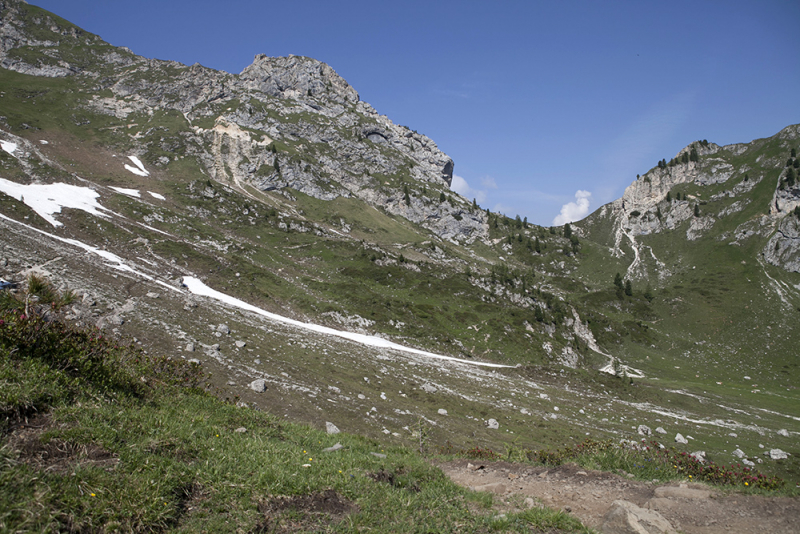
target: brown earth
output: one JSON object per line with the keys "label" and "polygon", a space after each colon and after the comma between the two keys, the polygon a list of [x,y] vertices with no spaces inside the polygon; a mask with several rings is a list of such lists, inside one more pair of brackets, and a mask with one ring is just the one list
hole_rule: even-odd
{"label": "brown earth", "polygon": [[457,484],[479,491],[489,491],[500,496],[499,507],[502,511],[541,505],[570,512],[590,528],[600,529],[605,514],[616,500],[624,500],[643,508],[658,512],[678,531],[688,534],[744,533],[761,532],[775,534],[795,534],[800,532],[800,499],[788,497],[769,497],[723,492],[708,486],[673,482],[665,484],[635,480],[613,473],[588,470],[572,464],[555,467],[546,467],[497,462],[481,463],[477,461],[457,460],[438,465]]}

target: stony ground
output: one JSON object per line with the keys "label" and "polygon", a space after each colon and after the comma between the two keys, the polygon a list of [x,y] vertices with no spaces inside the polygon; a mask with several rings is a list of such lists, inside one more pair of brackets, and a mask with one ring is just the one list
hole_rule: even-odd
{"label": "stony ground", "polygon": [[784,497],[773,498],[722,492],[699,484],[660,483],[638,481],[613,473],[587,470],[573,464],[552,468],[497,462],[481,463],[477,461],[457,460],[439,465],[455,483],[477,490],[493,492],[501,497],[498,505],[501,510],[513,510],[521,507],[543,505],[567,511],[578,517],[585,525],[602,531],[605,516],[615,501],[623,500],[647,510],[658,512],[677,531],[689,534],[744,533],[762,532],[790,534],[800,532],[800,499]]}

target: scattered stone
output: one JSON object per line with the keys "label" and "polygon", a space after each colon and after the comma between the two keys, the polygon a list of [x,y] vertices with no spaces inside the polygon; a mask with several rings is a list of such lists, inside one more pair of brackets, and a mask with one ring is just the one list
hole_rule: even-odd
{"label": "scattered stone", "polygon": [[529,497],[527,497],[526,499],[525,497],[524,503],[527,508],[531,508],[535,507],[536,504],[533,498]]}
{"label": "scattered stone", "polygon": [[235,346],[238,348],[243,348],[246,346],[246,342],[240,340],[236,340],[238,341],[235,341]]}
{"label": "scattered stone", "polygon": [[775,460],[787,459],[789,454],[785,452],[780,449],[771,449],[767,454],[769,455],[770,459]]}
{"label": "scattered stone", "polygon": [[438,392],[437,388],[432,385],[428,383],[421,385],[421,389],[426,392],[432,394]]}
{"label": "scattered stone", "polygon": [[738,434],[732,432],[727,435],[730,437],[738,438]]}
{"label": "scattered stone", "polygon": [[322,452],[333,452],[341,449],[344,448],[342,444],[338,442],[336,444],[330,447],[323,449]]}
{"label": "scattered stone", "polygon": [[244,427],[240,427],[236,429],[233,431],[236,433],[246,433],[247,431],[248,430]]}
{"label": "scattered stone", "polygon": [[705,451],[696,451],[690,454],[690,456],[694,458],[700,462],[701,463],[705,463],[706,459],[706,455]]}
{"label": "scattered stone", "polygon": [[733,451],[733,455],[736,457],[741,459],[745,457],[747,455],[740,449],[738,448]]}
{"label": "scattered stone", "polygon": [[751,461],[746,458],[744,458],[741,460],[744,465],[751,467],[755,466],[755,463]]}
{"label": "scattered stone", "polygon": [[155,292],[149,292],[145,295],[149,298],[156,299],[160,297],[160,294]]}
{"label": "scattered stone", "polygon": [[188,360],[189,362],[190,363],[199,365],[201,360],[194,358]]}
{"label": "scattered stone", "polygon": [[376,457],[383,459],[387,458],[387,455],[385,454],[375,452],[371,452],[370,454]]}
{"label": "scattered stone", "polygon": [[588,474],[586,471],[580,470],[575,473],[576,476],[588,476]]}
{"label": "scattered stone", "polygon": [[214,344],[210,347],[212,351],[220,351],[220,344]]}
{"label": "scattered stone", "polygon": [[340,429],[337,426],[330,422],[326,422],[326,432],[329,434],[336,434],[340,433]]}
{"label": "scattered stone", "polygon": [[553,409],[556,413],[557,412],[559,411],[559,407],[555,406],[554,405]]}
{"label": "scattered stone", "polygon": [[640,435],[645,436],[651,436],[652,432],[650,428],[646,425],[639,425],[637,429],[637,433]]}
{"label": "scattered stone", "polygon": [[611,506],[604,516],[599,530],[605,534],[677,534],[671,524],[658,512],[641,508],[630,502],[621,500],[613,501]]}
{"label": "scattered stone", "polygon": [[264,379],[256,379],[249,384],[249,388],[256,392],[264,392],[267,388],[267,381]]}
{"label": "scattered stone", "polygon": [[764,445],[763,444],[759,444],[758,447],[762,449],[764,449]]}
{"label": "scattered stone", "polygon": [[583,409],[579,409],[579,414],[585,414],[585,411]]}
{"label": "scattered stone", "polygon": [[195,350],[195,344],[193,343],[188,343],[185,348],[185,351],[190,352],[194,352]]}
{"label": "scattered stone", "polygon": [[337,388],[339,387],[329,385],[327,389],[337,394],[340,394],[341,392],[340,388]]}
{"label": "scattered stone", "polygon": [[657,427],[655,430],[656,433],[663,435],[667,434],[667,431],[662,427]]}
{"label": "scattered stone", "polygon": [[224,324],[219,324],[221,325],[218,325],[216,331],[222,334],[228,334],[230,333],[230,329],[228,326]]}
{"label": "scattered stone", "polygon": [[520,411],[521,414],[524,415],[530,415],[530,413],[528,409],[524,408],[523,407]]}
{"label": "scattered stone", "polygon": [[675,442],[681,444],[688,444],[688,440],[682,435],[683,434],[677,433],[675,438]]}
{"label": "scattered stone", "polygon": [[499,424],[497,420],[492,418],[484,422],[485,426],[490,429],[499,429]]}
{"label": "scattered stone", "polygon": [[785,437],[789,437],[789,433],[787,429],[782,429],[778,431],[778,435]]}
{"label": "scattered stone", "polygon": [[448,413],[446,409],[438,409],[438,414],[440,415],[444,415],[444,416],[448,415]]}
{"label": "scattered stone", "polygon": [[365,395],[361,394],[359,394],[357,395],[358,399],[363,400],[367,399],[366,398]]}

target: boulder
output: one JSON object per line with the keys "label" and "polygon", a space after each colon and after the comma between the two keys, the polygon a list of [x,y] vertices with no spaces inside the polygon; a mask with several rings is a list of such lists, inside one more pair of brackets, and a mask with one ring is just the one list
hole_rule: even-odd
{"label": "boulder", "polygon": [[267,381],[264,379],[256,379],[249,384],[250,389],[257,392],[264,392],[267,388]]}
{"label": "boulder", "polygon": [[645,425],[639,425],[637,429],[637,433],[640,435],[645,436],[651,436],[652,434],[651,428]]}
{"label": "boulder", "polygon": [[336,434],[340,433],[340,429],[334,424],[330,422],[326,422],[326,432],[329,434]]}
{"label": "boulder", "polygon": [[662,515],[655,511],[643,509],[628,501],[616,500],[603,517],[603,522],[598,530],[605,534],[678,534],[672,526]]}
{"label": "boulder", "polygon": [[789,454],[785,452],[780,449],[771,449],[767,454],[769,455],[770,459],[775,460],[787,459]]}
{"label": "boulder", "polygon": [[677,433],[675,438],[675,442],[681,444],[688,444],[688,440],[682,435],[683,434]]}
{"label": "boulder", "polygon": [[432,394],[437,392],[438,391],[436,387],[428,383],[421,385],[421,389],[426,392]]}
{"label": "boulder", "polygon": [[492,418],[484,422],[485,426],[490,429],[499,429],[499,424],[497,420]]}
{"label": "boulder", "polygon": [[662,427],[657,427],[655,430],[656,433],[663,435],[664,435],[668,432]]}
{"label": "boulder", "polygon": [[787,429],[782,429],[778,431],[778,435],[785,437],[789,437],[789,433]]}

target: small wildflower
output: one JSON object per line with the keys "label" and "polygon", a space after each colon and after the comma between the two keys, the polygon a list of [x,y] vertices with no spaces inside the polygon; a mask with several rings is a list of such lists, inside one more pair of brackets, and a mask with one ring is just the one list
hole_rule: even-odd
{"label": "small wildflower", "polygon": [[96,497],[96,494],[95,493],[91,493],[90,496],[92,497]]}

